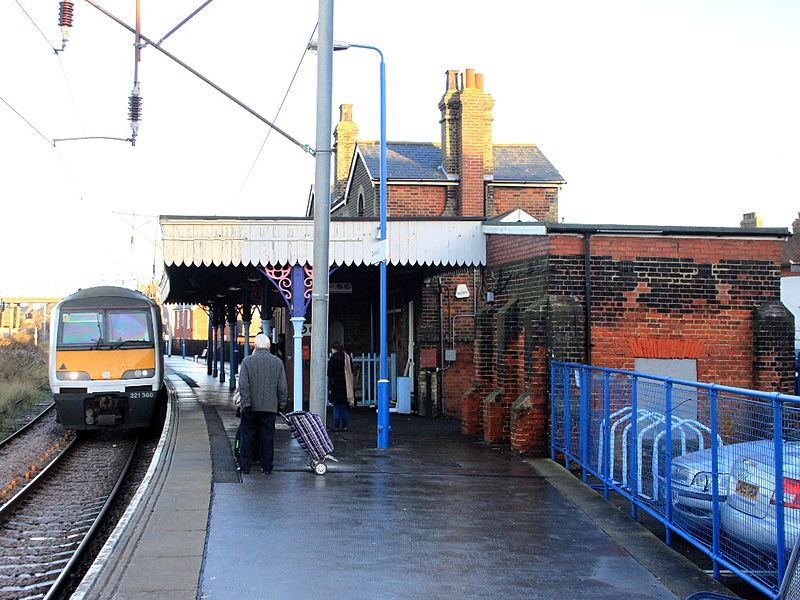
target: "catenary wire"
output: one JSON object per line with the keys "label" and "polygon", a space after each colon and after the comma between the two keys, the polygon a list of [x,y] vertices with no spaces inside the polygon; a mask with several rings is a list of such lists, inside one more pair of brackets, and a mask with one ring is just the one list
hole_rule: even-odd
{"label": "catenary wire", "polygon": [[[142,34],[139,38],[147,43],[185,69],[194,75],[261,121],[305,152],[312,156],[316,155],[317,151],[308,144],[304,144],[282,129],[268,120],[238,99],[213,82],[171,53],[159,46],[154,45],[153,41]],[[132,33],[136,33],[135,29],[108,11],[93,0],[86,0],[84,1],[94,7],[111,19]]]}
{"label": "catenary wire", "polygon": [[20,113],[0,95],[0,100],[7,106],[21,119],[31,128],[37,133],[51,146],[55,146],[55,142],[46,136]]}
{"label": "catenary wire", "polygon": [[[307,53],[307,48],[313,39],[318,27],[318,23],[315,24],[309,40],[305,46],[299,62],[284,96],[273,118],[273,122],[276,122],[291,90],[303,62]],[[270,136],[273,129],[269,128],[263,141],[233,201],[238,200],[243,191]]]}
{"label": "catenary wire", "polygon": [[57,54],[57,50],[51,43],[47,37],[41,29],[25,9],[20,3],[19,0],[16,0],[16,2],[19,7],[34,26],[37,29],[53,52]]}
{"label": "catenary wire", "polygon": [[57,53],[58,62],[64,81],[66,87],[72,103],[78,123],[82,132],[86,131],[84,123],[71,86],[66,74],[64,67],[59,55]]}

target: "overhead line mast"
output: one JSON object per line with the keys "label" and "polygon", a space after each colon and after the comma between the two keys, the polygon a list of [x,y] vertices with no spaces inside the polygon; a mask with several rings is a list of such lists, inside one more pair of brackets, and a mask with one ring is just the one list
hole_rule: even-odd
{"label": "overhead line mast", "polygon": [[[203,81],[264,123],[288,140],[299,147],[304,151],[313,156],[317,152],[307,144],[302,143],[272,122],[267,119],[242,102],[172,54],[155,43],[144,35],[139,32],[140,39],[160,52]],[[130,26],[102,7],[93,0],[84,0],[88,3],[119,24],[131,32],[136,33],[136,29]]]}

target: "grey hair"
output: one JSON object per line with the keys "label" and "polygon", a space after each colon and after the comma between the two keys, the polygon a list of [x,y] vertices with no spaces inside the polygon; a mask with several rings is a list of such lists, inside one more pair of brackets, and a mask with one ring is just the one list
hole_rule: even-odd
{"label": "grey hair", "polygon": [[269,337],[262,333],[257,334],[254,340],[254,344],[256,349],[269,349],[271,344],[270,343]]}

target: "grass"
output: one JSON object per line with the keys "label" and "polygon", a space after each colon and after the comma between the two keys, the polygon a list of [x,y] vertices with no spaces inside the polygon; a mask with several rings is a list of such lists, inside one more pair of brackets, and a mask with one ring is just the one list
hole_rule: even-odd
{"label": "grass", "polygon": [[47,370],[47,361],[45,352],[32,345],[18,342],[0,343],[0,422],[5,422],[25,411],[33,405],[46,399],[50,394]]}

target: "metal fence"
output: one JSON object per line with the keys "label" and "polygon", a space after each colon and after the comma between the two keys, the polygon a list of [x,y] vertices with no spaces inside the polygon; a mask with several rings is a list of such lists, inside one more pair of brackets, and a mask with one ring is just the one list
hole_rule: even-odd
{"label": "metal fence", "polygon": [[[376,353],[351,355],[354,380],[354,387],[356,406],[373,407],[377,405],[377,385],[380,373],[380,355]],[[387,373],[390,383],[390,402],[395,402],[397,381],[396,368],[396,356],[393,352],[387,356]]]}
{"label": "metal fence", "polygon": [[715,577],[719,577],[720,568],[727,568],[772,598],[776,596],[792,548],[800,532],[800,397],[686,381],[642,373],[555,362],[551,363],[551,452],[553,460],[562,454],[568,469],[573,462],[581,468],[583,481],[602,490],[607,499],[612,491],[629,500],[633,519],[642,509],[664,525],[668,544],[676,533],[711,558]]}

